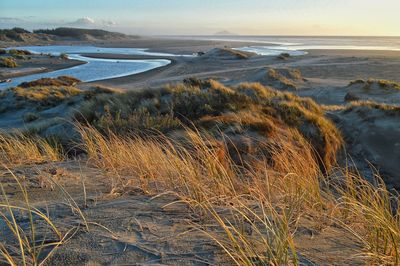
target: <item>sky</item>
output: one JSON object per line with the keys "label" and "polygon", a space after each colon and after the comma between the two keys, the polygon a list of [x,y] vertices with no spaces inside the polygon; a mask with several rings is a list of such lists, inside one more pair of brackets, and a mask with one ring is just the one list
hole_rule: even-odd
{"label": "sky", "polygon": [[28,29],[49,28],[64,26],[92,28],[100,28],[132,34],[149,35],[205,35],[223,31],[228,31],[235,34],[252,35],[351,35],[374,36],[400,36],[400,0],[247,0],[0,0],[0,28],[23,27]]}

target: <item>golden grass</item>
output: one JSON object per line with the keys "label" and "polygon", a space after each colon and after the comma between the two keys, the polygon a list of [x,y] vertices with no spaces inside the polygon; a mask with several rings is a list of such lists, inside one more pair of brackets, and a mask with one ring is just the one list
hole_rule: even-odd
{"label": "golden grass", "polygon": [[[133,187],[139,187],[150,193],[164,193],[170,191],[176,194],[196,210],[200,209],[204,219],[213,221],[211,228],[203,224],[197,226],[216,242],[236,265],[258,265],[262,264],[279,265],[291,263],[297,264],[295,231],[299,217],[306,213],[314,215],[315,219],[323,218],[340,225],[364,245],[363,254],[377,262],[386,263],[397,263],[399,254],[400,226],[397,197],[385,187],[381,179],[375,184],[365,181],[360,175],[335,169],[335,173],[328,177],[322,173],[310,145],[295,131],[276,142],[262,145],[270,145],[271,157],[259,160],[250,169],[232,162],[227,153],[222,151],[229,139],[221,146],[202,133],[195,131],[186,131],[186,141],[177,142],[165,137],[146,139],[135,137],[121,137],[111,133],[106,137],[93,128],[82,127],[80,129],[89,157],[89,162],[101,168],[109,170],[112,178],[112,191],[122,193]],[[302,146],[295,145],[291,139],[302,138]]]}
{"label": "golden grass", "polygon": [[400,90],[400,83],[394,81],[379,79],[372,79],[364,80],[360,79],[358,80],[350,81],[349,86],[360,84],[363,85],[363,89],[368,90],[372,89],[372,88],[375,84],[378,88],[388,90],[392,89],[395,90]]}
{"label": "golden grass", "polygon": [[340,174],[344,177],[343,183],[334,185],[334,191],[340,195],[338,199],[338,208],[345,217],[341,217],[343,224],[354,219],[355,223],[349,225],[350,230],[361,239],[365,247],[365,255],[373,258],[378,263],[382,265],[398,265],[400,261],[400,212],[399,197],[397,192],[388,190],[384,182],[380,176],[376,174],[372,183],[366,180],[358,174],[345,171]]}
{"label": "golden grass", "polygon": [[[102,132],[92,127],[78,126],[88,158],[88,163],[110,172],[110,192],[122,194],[137,187],[150,194],[174,193],[203,219],[196,226],[217,243],[234,265],[277,265],[298,264],[296,239],[295,234],[300,217],[305,214],[311,215],[317,220],[323,218],[340,225],[363,244],[362,254],[378,264],[399,264],[400,223],[399,216],[399,200],[397,194],[388,190],[378,175],[372,183],[365,180],[357,173],[333,167],[331,172],[323,172],[313,147],[297,129],[277,131],[275,137],[257,142],[257,147],[269,151],[261,156],[251,156],[238,162],[232,160],[228,149],[234,142],[221,132],[219,140],[200,130],[185,128],[169,137],[159,134],[151,136],[119,135],[112,132]],[[29,231],[32,236],[27,236],[15,218],[17,210],[25,212],[30,216],[38,216],[53,230],[58,240],[50,243],[52,248],[59,246],[65,237],[46,215],[30,205],[26,189],[18,182],[24,197],[24,207],[11,204],[4,189],[0,214],[19,245],[11,250],[4,245],[0,246],[1,256],[10,264],[40,264],[39,255],[47,246],[35,245],[33,219]],[[30,138],[19,135],[2,135],[0,137],[0,162],[12,165],[62,160],[59,149],[43,139]],[[261,123],[261,119],[244,112],[203,119],[217,119],[228,124],[236,120],[240,123],[253,125]],[[330,125],[323,124],[312,103],[306,100],[294,103],[294,107],[301,110],[312,123],[321,123],[321,128],[331,131]],[[83,216],[73,199],[71,207]],[[217,91],[225,90],[214,84]],[[333,132],[322,132],[327,136]],[[67,198],[72,199],[64,189]]]}
{"label": "golden grass", "polygon": [[66,86],[58,87],[60,86],[39,86],[35,87],[31,87],[27,88],[18,87],[12,88],[12,92],[17,99],[22,100],[37,102],[50,103],[48,104],[54,103],[58,103],[68,98],[81,94],[82,90],[74,87]]}
{"label": "golden grass", "polygon": [[[297,87],[295,83],[287,77],[286,77],[278,72],[278,71],[272,68],[268,70],[267,74],[268,78],[274,81],[278,81],[280,83],[284,86],[289,88],[296,89]],[[298,73],[296,71],[294,74],[294,77],[297,77]]]}
{"label": "golden grass", "polygon": [[0,58],[0,67],[14,68],[19,66],[18,65],[13,58]]}
{"label": "golden grass", "polygon": [[34,163],[50,162],[55,161],[59,161],[63,159],[61,148],[56,144],[52,144],[45,140],[38,137],[27,137],[20,133],[10,134],[0,133],[0,163],[7,165],[20,165]]}

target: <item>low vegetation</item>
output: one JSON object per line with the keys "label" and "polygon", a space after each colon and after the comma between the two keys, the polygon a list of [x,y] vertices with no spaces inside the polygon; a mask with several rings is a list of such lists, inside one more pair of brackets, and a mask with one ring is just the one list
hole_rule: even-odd
{"label": "low vegetation", "polygon": [[183,126],[195,126],[206,130],[212,134],[222,132],[235,141],[240,142],[240,138],[245,137],[252,139],[256,136],[260,139],[266,139],[295,130],[303,137],[312,143],[325,165],[329,167],[334,163],[336,154],[342,145],[342,139],[339,132],[329,120],[324,117],[322,109],[310,99],[299,98],[289,93],[282,93],[265,87],[256,83],[243,84],[235,88],[226,87],[213,80],[202,81],[195,79],[187,79],[184,84],[175,86],[168,86],[160,90],[146,90],[138,92],[130,92],[94,98],[83,106],[76,115],[78,120],[89,123],[104,132],[112,131],[119,134],[127,133],[146,134],[154,130],[166,133],[171,133],[177,130],[181,130]]}
{"label": "low vegetation", "polygon": [[35,87],[40,86],[53,86],[57,87],[62,86],[73,86],[80,82],[80,80],[73,77],[67,76],[60,76],[56,78],[42,78],[34,81],[26,82],[21,83],[18,87],[27,88]]}
{"label": "low vegetation", "polygon": [[369,90],[377,88],[387,90],[400,90],[400,83],[393,81],[384,80],[380,79],[373,79],[363,80],[359,79],[361,80],[350,81],[349,86],[356,85],[362,85],[364,90]]}
{"label": "low vegetation", "polygon": [[250,52],[241,51],[229,48],[225,47],[227,48],[215,48],[202,55],[202,57],[210,58],[213,59],[217,58],[230,59],[248,59],[253,56],[255,56],[255,54]]}
{"label": "low vegetation", "polygon": [[52,35],[60,37],[68,37],[79,38],[85,35],[89,35],[98,38],[119,37],[125,37],[126,35],[119,33],[96,29],[85,29],[77,28],[59,27],[61,28],[49,29],[42,29],[34,30],[33,32],[37,34],[45,34]]}
{"label": "low vegetation", "polygon": [[[196,210],[202,210],[206,225],[200,223],[198,226],[223,249],[236,265],[253,265],[268,264],[277,265],[298,264],[297,248],[301,248],[301,243],[296,243],[295,233],[299,219],[305,214],[312,215],[316,222],[327,219],[355,237],[363,247],[363,254],[374,264],[397,264],[400,255],[397,245],[400,235],[400,225],[397,208],[398,198],[389,191],[377,176],[376,185],[366,181],[360,176],[345,169],[337,169],[327,176],[319,170],[318,161],[313,154],[312,147],[306,142],[302,142],[300,147],[287,141],[287,136],[268,144],[275,147],[271,152],[269,157],[259,161],[259,167],[253,167],[245,171],[230,156],[211,144],[214,140],[204,136],[199,132],[190,130],[186,132],[187,138],[184,142],[178,142],[165,137],[146,139],[140,137],[118,136],[112,133],[106,136],[93,128],[84,127],[80,129],[91,164],[111,172],[112,192],[117,194],[138,187],[151,194],[172,191]],[[228,213],[221,211],[221,205],[229,209]],[[231,140],[225,139],[223,146],[228,146]],[[250,158],[242,157],[243,164]],[[275,163],[270,165],[271,158]]]}
{"label": "low vegetation", "polygon": [[[375,175],[373,182],[368,182],[354,170],[337,167],[336,157],[343,143],[339,130],[325,116],[323,108],[310,99],[279,91],[254,83],[245,83],[231,88],[214,81],[189,78],[182,84],[159,89],[123,92],[101,87],[94,88],[90,93],[68,90],[67,84],[51,85],[51,92],[36,83],[13,91],[28,101],[41,101],[50,97],[66,99],[77,93],[87,99],[74,116],[77,120],[76,129],[81,138],[73,146],[84,152],[84,163],[108,173],[109,192],[114,197],[138,191],[158,197],[167,193],[176,195],[179,203],[185,203],[196,218],[192,221],[194,228],[203,232],[225,253],[229,265],[300,265],[302,244],[295,236],[303,219],[307,218],[319,234],[324,234],[324,227],[329,225],[352,237],[360,248],[355,256],[363,256],[366,264],[399,265],[400,253],[398,246],[400,240],[399,197],[385,186],[379,175]],[[35,244],[37,223],[37,217],[55,238],[47,245],[52,251],[64,243],[70,231],[55,225],[49,215],[29,204],[28,190],[16,179],[25,201],[20,205],[11,204],[10,197],[2,186],[3,195],[0,202],[0,221],[5,221],[6,230],[10,237],[7,242],[0,244],[0,262],[12,264],[40,264],[50,256],[51,252],[41,256],[44,246]],[[16,133],[0,135],[0,161],[3,165],[16,166],[66,160],[63,149],[52,140]],[[374,104],[358,101],[346,108],[375,108]],[[26,229],[21,221],[29,221]],[[17,212],[24,212],[24,220]]]}
{"label": "low vegetation", "polygon": [[13,68],[19,67],[18,66],[18,65],[14,59],[12,58],[0,58],[0,67]]}
{"label": "low vegetation", "polygon": [[32,53],[26,50],[13,49],[9,49],[11,50],[8,50],[8,54],[9,54],[13,56],[21,56],[32,55]]}
{"label": "low vegetation", "polygon": [[301,70],[295,69],[276,69],[270,68],[267,73],[267,77],[266,79],[268,84],[271,86],[281,89],[297,89],[296,81],[297,82],[303,82],[304,80],[300,71]]}
{"label": "low vegetation", "polygon": [[80,89],[74,86],[77,83],[81,80],[66,76],[61,76],[57,78],[45,78],[30,82],[24,82],[17,86],[3,91],[0,95],[0,99],[4,99],[1,104],[12,104],[16,107],[26,105],[31,103],[40,106],[56,106],[78,96],[82,96],[81,101],[88,100],[97,95],[109,95],[120,92],[111,88],[99,86],[91,87],[85,90]]}
{"label": "low vegetation", "polygon": [[345,108],[345,112],[349,112],[354,111],[360,113],[364,112],[367,113],[374,109],[376,110],[383,111],[386,115],[393,116],[399,116],[400,114],[400,107],[396,105],[385,104],[383,103],[379,103],[372,101],[357,101],[353,102]]}
{"label": "low vegetation", "polygon": [[1,133],[0,136],[0,162],[3,166],[6,165],[26,165],[32,163],[38,163],[58,161],[62,160],[63,156],[61,152],[61,148],[57,144],[53,144],[43,139],[38,137],[26,136],[22,134],[18,133],[9,134]]}
{"label": "low vegetation", "polygon": [[24,29],[20,28],[14,28],[10,29],[0,29],[0,40],[10,40],[8,39],[15,41],[23,41],[23,38],[20,36],[23,34],[29,34],[30,32]]}
{"label": "low vegetation", "polygon": [[281,53],[277,58],[281,60],[288,60],[290,58],[290,54],[288,53]]}
{"label": "low vegetation", "polygon": [[32,122],[38,119],[39,119],[39,115],[35,113],[29,112],[27,113],[23,116],[23,118],[24,122],[28,122],[26,123]]}

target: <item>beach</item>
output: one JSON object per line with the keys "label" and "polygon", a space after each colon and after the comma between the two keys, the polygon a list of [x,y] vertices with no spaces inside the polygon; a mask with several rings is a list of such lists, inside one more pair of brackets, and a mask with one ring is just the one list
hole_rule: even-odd
{"label": "beach", "polygon": [[[39,81],[31,80],[13,88],[5,88],[1,93],[0,128],[6,132],[22,131],[27,137],[2,136],[3,155],[12,170],[4,169],[2,176],[7,194],[13,202],[24,201],[24,186],[29,189],[30,204],[38,207],[39,218],[47,217],[43,210],[47,210],[55,224],[66,227],[59,235],[51,224],[41,223],[36,233],[42,235],[50,234],[53,240],[43,254],[51,254],[46,263],[57,265],[74,264],[127,264],[132,263],[178,265],[232,265],[231,257],[226,255],[226,247],[234,255],[238,246],[245,249],[245,254],[264,254],[266,242],[271,239],[270,228],[275,228],[272,246],[287,253],[277,265],[285,265],[295,260],[301,265],[363,265],[377,263],[376,257],[354,256],[366,251],[366,239],[359,237],[381,225],[370,225],[370,205],[400,188],[400,122],[398,114],[400,106],[400,50],[312,49],[292,54],[281,53],[265,56],[240,50],[249,46],[270,46],[291,45],[299,39],[281,38],[275,43],[246,38],[207,40],[172,37],[143,37],[134,40],[102,41],[53,41],[48,48],[57,51],[57,45],[73,46],[86,52],[73,53],[72,60],[37,54],[28,59],[19,59],[17,68],[2,70],[1,77],[14,79],[32,73],[45,75],[57,70],[68,76],[71,67],[78,68],[87,62],[105,61],[100,71],[110,74],[111,66],[119,67],[124,62],[130,63],[163,60],[168,63],[132,75],[129,67],[113,74],[122,76],[86,82],[69,77],[47,77]],[[114,52],[95,51],[99,48],[125,48]],[[131,55],[126,48],[148,49]],[[295,243],[294,252],[287,252],[290,240]],[[60,235],[69,240],[57,245]],[[234,242],[238,234],[243,243]],[[23,43],[27,46],[47,43]],[[23,222],[27,218],[16,215]]]}

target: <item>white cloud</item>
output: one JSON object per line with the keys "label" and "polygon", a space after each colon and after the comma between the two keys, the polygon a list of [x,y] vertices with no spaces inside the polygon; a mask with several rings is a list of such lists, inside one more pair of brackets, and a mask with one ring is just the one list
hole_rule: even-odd
{"label": "white cloud", "polygon": [[8,17],[0,17],[0,23],[18,23],[23,22],[23,20],[18,18]]}
{"label": "white cloud", "polygon": [[80,18],[73,22],[69,23],[68,24],[68,25],[79,26],[83,27],[92,26],[96,24],[95,20],[89,17],[83,17],[85,18]]}
{"label": "white cloud", "polygon": [[108,27],[112,26],[116,26],[118,24],[114,21],[108,20],[102,20],[101,23],[102,25]]}

